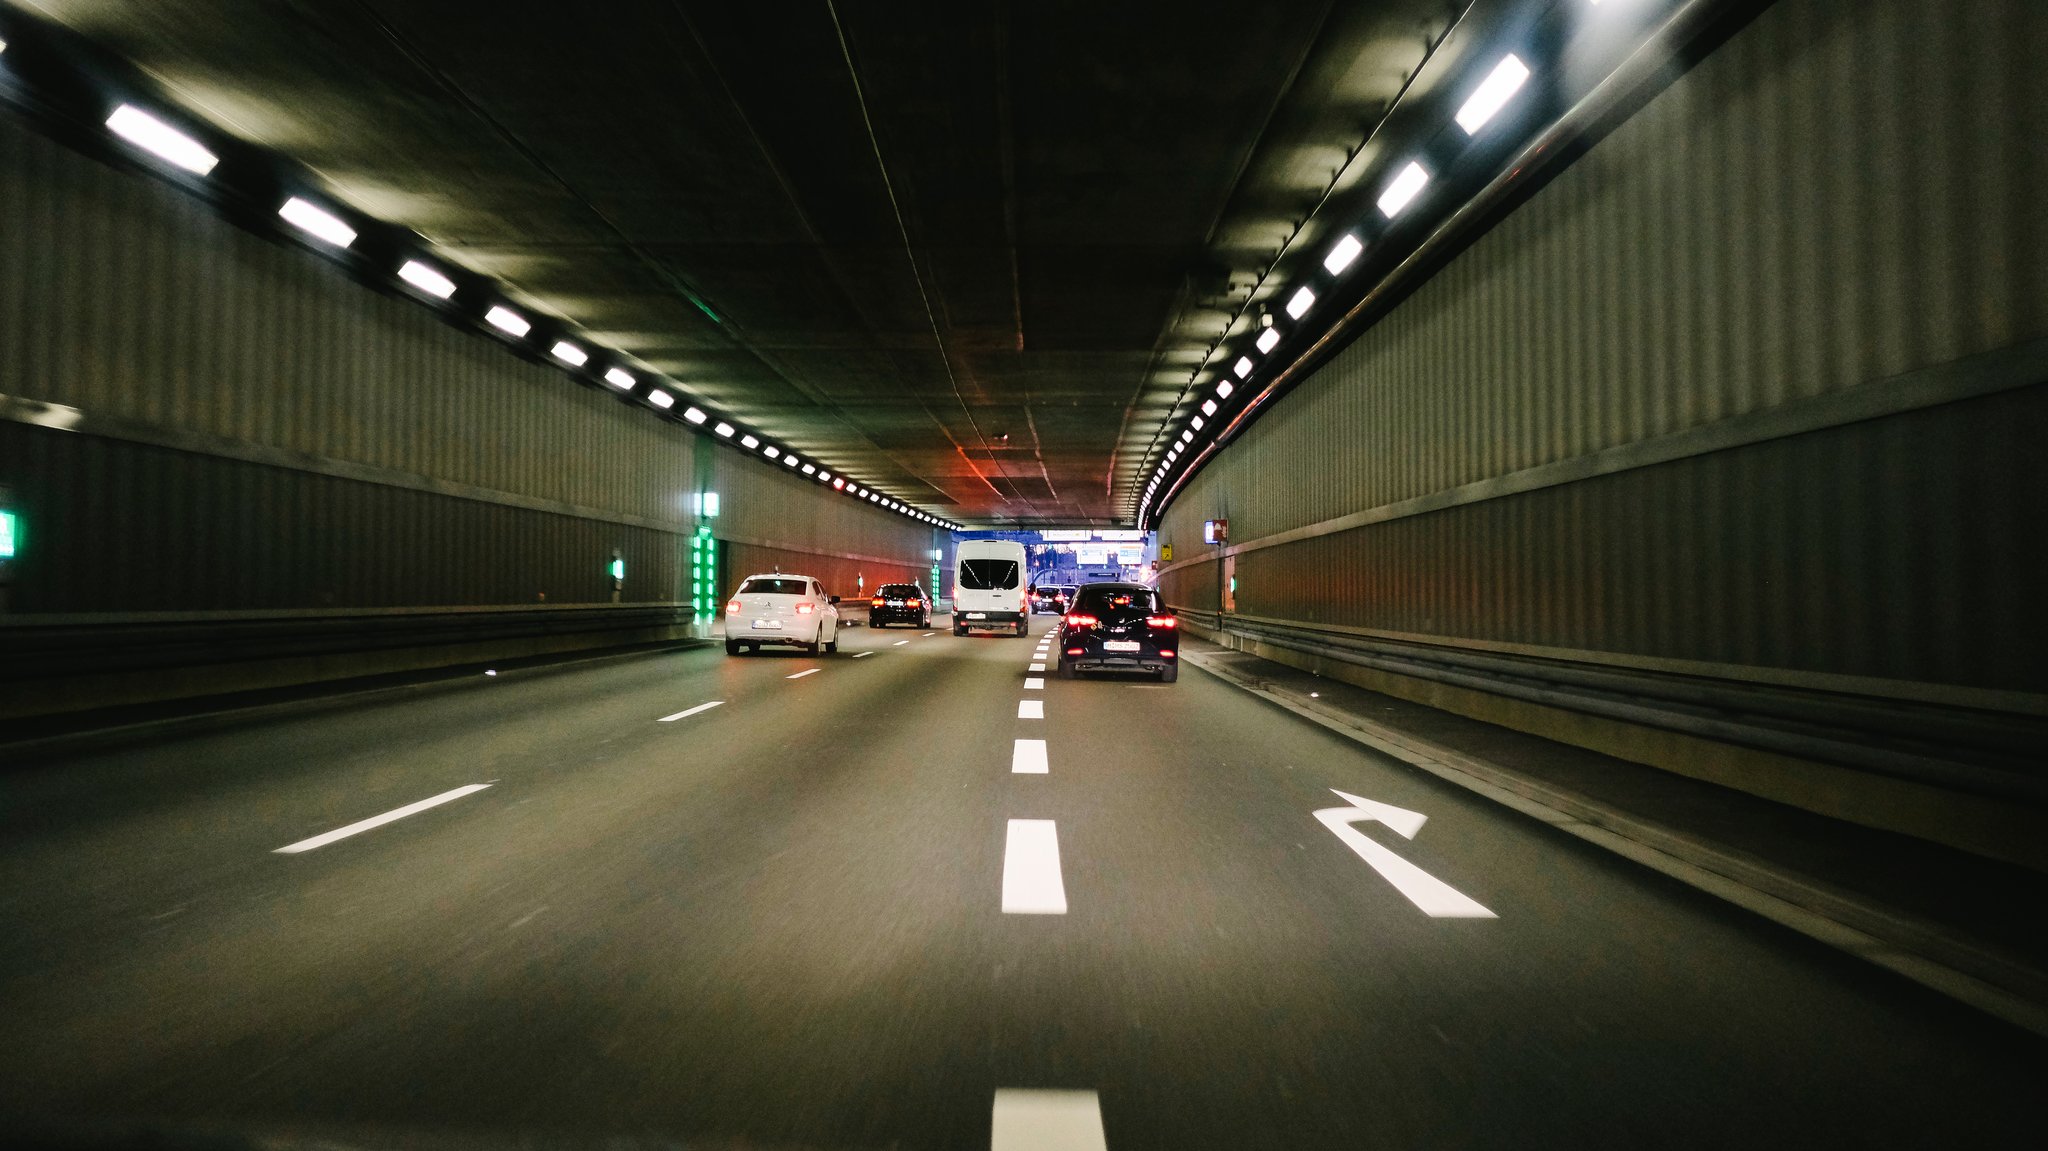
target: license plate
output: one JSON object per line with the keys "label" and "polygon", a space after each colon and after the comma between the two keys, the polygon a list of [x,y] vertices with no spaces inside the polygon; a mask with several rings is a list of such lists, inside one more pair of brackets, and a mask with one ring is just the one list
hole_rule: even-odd
{"label": "license plate", "polygon": [[900,607],[905,606],[903,601],[899,600],[890,600],[886,602],[886,606],[895,607]]}
{"label": "license plate", "polygon": [[1111,640],[1104,642],[1103,647],[1105,651],[1125,652],[1134,652],[1141,650],[1141,644],[1136,641],[1123,641]]}
{"label": "license plate", "polygon": [[967,612],[965,618],[972,619],[983,619],[987,618],[986,613],[980,612]]}
{"label": "license plate", "polygon": [[763,620],[757,619],[753,621],[752,626],[757,629],[768,630],[780,630],[783,625],[781,621],[777,620]]}

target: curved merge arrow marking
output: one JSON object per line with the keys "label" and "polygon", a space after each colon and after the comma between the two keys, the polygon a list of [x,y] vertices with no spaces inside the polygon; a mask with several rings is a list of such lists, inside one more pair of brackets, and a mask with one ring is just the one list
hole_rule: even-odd
{"label": "curved merge arrow marking", "polygon": [[1315,810],[1314,816],[1427,916],[1445,918],[1497,918],[1495,913],[1390,851],[1351,826],[1354,822],[1369,821],[1381,823],[1410,840],[1427,820],[1426,815],[1332,789],[1333,793],[1350,803],[1350,807]]}

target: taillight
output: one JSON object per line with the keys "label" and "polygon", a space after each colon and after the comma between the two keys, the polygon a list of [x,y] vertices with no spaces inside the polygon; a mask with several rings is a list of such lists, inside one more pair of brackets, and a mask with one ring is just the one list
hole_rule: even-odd
{"label": "taillight", "polygon": [[1099,620],[1094,616],[1081,613],[1070,613],[1064,617],[1063,623],[1068,627],[1078,629],[1092,628],[1098,624]]}
{"label": "taillight", "polygon": [[1151,616],[1147,618],[1147,624],[1150,628],[1159,629],[1172,629],[1177,628],[1177,617],[1168,615],[1166,616]]}
{"label": "taillight", "polygon": [[802,615],[812,614],[815,609],[815,605],[807,602],[796,604],[797,614]]}
{"label": "taillight", "polygon": [[729,615],[735,615],[739,613],[741,609],[741,602],[736,598],[725,605],[725,612]]}
{"label": "taillight", "polygon": [[1073,656],[1084,655],[1084,649],[1080,648],[1067,648],[1065,654]]}
{"label": "taillight", "polygon": [[885,606],[885,600],[881,597],[874,597],[871,602],[872,606],[877,608]]}

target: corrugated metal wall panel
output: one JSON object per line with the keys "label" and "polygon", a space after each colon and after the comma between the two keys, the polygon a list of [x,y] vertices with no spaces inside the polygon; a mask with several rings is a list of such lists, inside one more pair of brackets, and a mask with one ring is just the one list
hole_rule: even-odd
{"label": "corrugated metal wall panel", "polygon": [[[2048,219],[2031,201],[2048,180],[2048,4],[1995,0],[1939,5],[1780,0],[1470,248],[1284,400],[1191,482],[1161,526],[1180,559],[1202,554],[1201,520],[1228,516],[1233,543],[1875,382],[2048,335]],[[2048,504],[2027,438],[2048,434],[2048,406],[2035,388],[1382,524],[1241,555],[1239,611],[1440,635],[2041,690],[2044,619],[2018,582],[2043,569],[2032,525]],[[1166,574],[1169,599],[1214,608],[1215,563]],[[1312,484],[1292,478],[1299,460],[1328,461]]]}

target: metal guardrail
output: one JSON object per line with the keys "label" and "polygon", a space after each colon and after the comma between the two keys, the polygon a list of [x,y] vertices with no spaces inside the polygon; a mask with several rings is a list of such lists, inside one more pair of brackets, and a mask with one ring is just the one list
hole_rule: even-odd
{"label": "metal guardrail", "polygon": [[1965,792],[2038,804],[2048,801],[2048,773],[2042,752],[2048,745],[2048,720],[2033,716],[1867,697],[1367,637],[1296,623],[1280,623],[1176,607],[1183,620],[1203,630],[1400,675],[1805,759],[1831,763]]}
{"label": "metal guardrail", "polygon": [[0,684],[171,669],[195,669],[279,659],[332,656],[617,633],[623,643],[637,642],[624,637],[691,625],[695,616],[687,604],[653,604],[197,613],[90,617],[0,617]]}

